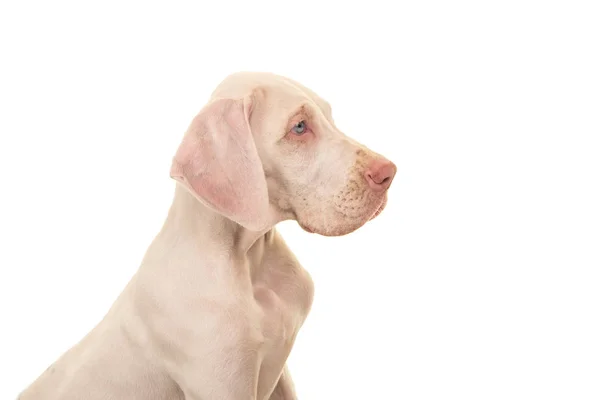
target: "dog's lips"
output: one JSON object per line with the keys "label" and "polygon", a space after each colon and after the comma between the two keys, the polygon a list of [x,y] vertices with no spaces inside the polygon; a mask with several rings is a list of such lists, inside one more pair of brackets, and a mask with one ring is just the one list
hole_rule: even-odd
{"label": "dog's lips", "polygon": [[[376,218],[379,214],[383,211],[387,204],[387,193],[382,196],[379,202],[377,207],[370,217],[367,220],[363,219],[361,225]],[[305,231],[309,233],[317,233],[317,230],[316,230],[301,222],[297,221],[300,227]],[[327,236],[336,236],[340,235],[340,230],[329,232],[323,232],[322,233],[320,229],[318,233]],[[355,227],[349,231],[353,231],[359,227]]]}
{"label": "dog's lips", "polygon": [[301,228],[307,232],[311,233],[315,233],[315,231],[305,225],[301,224],[299,224]]}
{"label": "dog's lips", "polygon": [[379,206],[372,216],[369,218],[369,222],[370,221],[377,217],[384,209],[387,203],[387,195],[388,194],[384,195],[381,201]]}

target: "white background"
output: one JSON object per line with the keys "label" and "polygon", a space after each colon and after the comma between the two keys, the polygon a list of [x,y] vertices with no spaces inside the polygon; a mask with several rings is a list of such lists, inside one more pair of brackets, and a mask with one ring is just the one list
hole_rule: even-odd
{"label": "white background", "polygon": [[12,398],[99,321],[138,266],[147,246],[160,228],[172,198],[174,183],[168,177],[170,160],[187,125],[223,77],[238,70],[262,70],[286,75],[311,87],[333,105],[335,119],[342,130],[395,162],[399,168],[385,212],[358,232],[332,239],[306,233],[290,221],[279,228],[316,283],[315,302],[289,361],[300,399],[599,399],[600,390],[600,14],[593,1],[515,1],[313,2],[212,2],[175,3],[4,1],[0,7],[0,398]]}

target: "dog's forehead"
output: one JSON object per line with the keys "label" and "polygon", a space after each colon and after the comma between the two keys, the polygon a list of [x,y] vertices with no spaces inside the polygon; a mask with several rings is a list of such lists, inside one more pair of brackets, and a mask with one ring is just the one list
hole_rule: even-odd
{"label": "dog's forehead", "polygon": [[305,86],[289,78],[271,73],[261,72],[238,72],[225,78],[213,92],[212,97],[242,97],[247,95],[256,89],[260,89],[266,92],[267,97],[276,99],[278,104],[288,107],[293,107],[309,100],[319,108],[328,116],[331,112],[331,108],[328,102],[322,98],[313,91]]}

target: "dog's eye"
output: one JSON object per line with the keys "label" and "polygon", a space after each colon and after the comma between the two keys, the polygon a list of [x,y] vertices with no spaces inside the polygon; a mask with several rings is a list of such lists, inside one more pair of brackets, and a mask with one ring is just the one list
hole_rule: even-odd
{"label": "dog's eye", "polygon": [[305,133],[307,129],[305,121],[301,121],[292,127],[292,132],[297,135],[301,135]]}

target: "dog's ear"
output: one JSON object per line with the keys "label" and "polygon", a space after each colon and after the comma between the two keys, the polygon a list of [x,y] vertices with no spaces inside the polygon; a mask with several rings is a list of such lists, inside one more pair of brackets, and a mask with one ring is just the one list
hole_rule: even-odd
{"label": "dog's ear", "polygon": [[170,173],[171,177],[180,183],[206,206],[251,230],[258,231],[267,227],[269,202],[266,180],[263,169],[249,124],[249,115],[252,109],[253,95],[239,99],[216,99],[207,104],[193,120],[184,136],[174,158]]}

